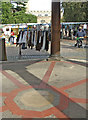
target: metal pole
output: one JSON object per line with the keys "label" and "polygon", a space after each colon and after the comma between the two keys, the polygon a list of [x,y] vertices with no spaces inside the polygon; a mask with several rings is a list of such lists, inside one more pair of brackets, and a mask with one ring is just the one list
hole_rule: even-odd
{"label": "metal pole", "polygon": [[52,22],[51,27],[51,57],[54,57],[52,58],[56,57],[60,57],[60,2],[52,2],[52,13],[51,24]]}
{"label": "metal pole", "polygon": [[21,44],[19,44],[19,58],[21,58]]}

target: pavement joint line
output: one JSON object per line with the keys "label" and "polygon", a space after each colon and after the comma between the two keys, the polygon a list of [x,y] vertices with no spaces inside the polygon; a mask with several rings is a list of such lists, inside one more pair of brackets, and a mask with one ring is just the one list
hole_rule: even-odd
{"label": "pavement joint line", "polygon": [[14,83],[16,83],[14,84],[21,88],[26,86],[20,82],[14,77],[5,71],[2,71],[3,76],[4,75],[10,80]]}
{"label": "pavement joint line", "polygon": [[85,80],[81,80],[68,85],[64,86],[58,89],[65,91],[63,90],[66,90],[70,88],[75,87],[84,83],[88,81],[88,79],[83,79]]}
{"label": "pavement joint line", "polygon": [[56,63],[57,62],[51,62],[51,63],[43,78],[42,79],[42,83],[39,85],[41,86],[46,83],[47,83],[49,79],[54,67]]}
{"label": "pavement joint line", "polygon": [[88,103],[88,99],[78,98],[74,98],[70,97],[71,100],[77,103],[84,103],[84,104]]}

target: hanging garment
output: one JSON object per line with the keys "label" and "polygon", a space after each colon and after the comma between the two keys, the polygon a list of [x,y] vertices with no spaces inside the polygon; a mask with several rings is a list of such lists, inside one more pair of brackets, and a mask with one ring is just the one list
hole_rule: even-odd
{"label": "hanging garment", "polygon": [[36,46],[37,38],[37,33],[35,29],[33,36],[34,34],[34,40],[33,38],[34,42],[34,44],[33,42],[34,46]]}
{"label": "hanging garment", "polygon": [[37,41],[37,31],[35,29],[35,40],[34,44],[36,47]]}
{"label": "hanging garment", "polygon": [[25,31],[23,32],[22,43],[27,43],[27,31]]}
{"label": "hanging garment", "polygon": [[51,31],[48,31],[48,41],[51,41]]}
{"label": "hanging garment", "polygon": [[28,43],[29,49],[31,47],[31,43],[32,33],[30,30],[29,33]]}
{"label": "hanging garment", "polygon": [[40,51],[41,47],[41,43],[38,42],[41,41],[41,37],[40,33],[41,35],[40,31],[38,31],[37,42],[36,46],[36,50]]}
{"label": "hanging garment", "polygon": [[44,31],[41,31],[41,49],[43,45],[43,43]]}
{"label": "hanging garment", "polygon": [[69,30],[67,28],[67,37],[69,37]]}
{"label": "hanging garment", "polygon": [[19,36],[19,38],[18,43],[22,43],[22,38],[23,36],[22,31],[20,31]]}
{"label": "hanging garment", "polygon": [[71,37],[71,29],[69,29],[69,37]]}
{"label": "hanging garment", "polygon": [[31,42],[33,44],[34,35],[34,31],[32,31],[32,35]]}
{"label": "hanging garment", "polygon": [[26,40],[28,44],[28,32],[30,31],[27,31],[27,33]]}
{"label": "hanging garment", "polygon": [[40,31],[38,31],[37,34],[37,45],[39,43]]}
{"label": "hanging garment", "polygon": [[65,28],[63,28],[63,36],[65,36]]}
{"label": "hanging garment", "polygon": [[30,31],[28,31],[28,41],[30,37]]}
{"label": "hanging garment", "polygon": [[22,41],[22,49],[27,49],[27,31],[24,31]]}
{"label": "hanging garment", "polygon": [[27,44],[29,44],[30,36],[30,31],[27,31]]}
{"label": "hanging garment", "polygon": [[39,43],[41,43],[41,33],[40,31]]}
{"label": "hanging garment", "polygon": [[17,46],[19,44],[18,41],[19,43],[20,34],[20,32],[17,36],[16,42]]}
{"label": "hanging garment", "polygon": [[44,31],[43,41],[43,45],[41,49],[41,50],[45,50],[46,38],[46,31]]}
{"label": "hanging garment", "polygon": [[37,31],[37,40],[36,45],[36,49],[37,51],[37,46],[39,42],[39,31]]}
{"label": "hanging garment", "polygon": [[45,38],[46,36],[45,40],[46,40],[45,46],[45,50],[48,51],[49,47],[48,35],[48,31],[46,31],[46,35]]}
{"label": "hanging garment", "polygon": [[33,48],[34,44],[34,31],[32,29],[31,38],[31,50]]}
{"label": "hanging garment", "polygon": [[22,43],[22,49],[27,49],[27,31],[25,31],[23,32]]}
{"label": "hanging garment", "polygon": [[33,31],[33,46],[35,46],[35,31]]}
{"label": "hanging garment", "polygon": [[23,41],[24,31],[21,30],[19,33],[19,35],[20,33],[18,42],[19,44],[23,43]]}
{"label": "hanging garment", "polygon": [[27,31],[20,31],[19,35],[20,33],[18,44],[22,44],[22,49],[27,49]]}

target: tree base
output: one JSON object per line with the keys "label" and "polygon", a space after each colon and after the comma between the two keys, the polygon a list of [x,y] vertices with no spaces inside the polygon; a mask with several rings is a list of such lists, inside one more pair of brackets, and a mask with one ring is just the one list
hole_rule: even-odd
{"label": "tree base", "polygon": [[50,61],[61,61],[65,59],[61,56],[59,55],[58,55],[52,55],[47,59],[45,60]]}

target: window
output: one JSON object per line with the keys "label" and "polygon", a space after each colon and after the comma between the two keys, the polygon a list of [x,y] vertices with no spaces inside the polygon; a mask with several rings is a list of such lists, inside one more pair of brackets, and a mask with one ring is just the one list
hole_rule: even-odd
{"label": "window", "polygon": [[45,14],[45,16],[48,16],[48,14]]}
{"label": "window", "polygon": [[43,16],[40,14],[38,14],[38,16]]}
{"label": "window", "polygon": [[46,20],[41,20],[41,23],[44,23],[45,21]]}

